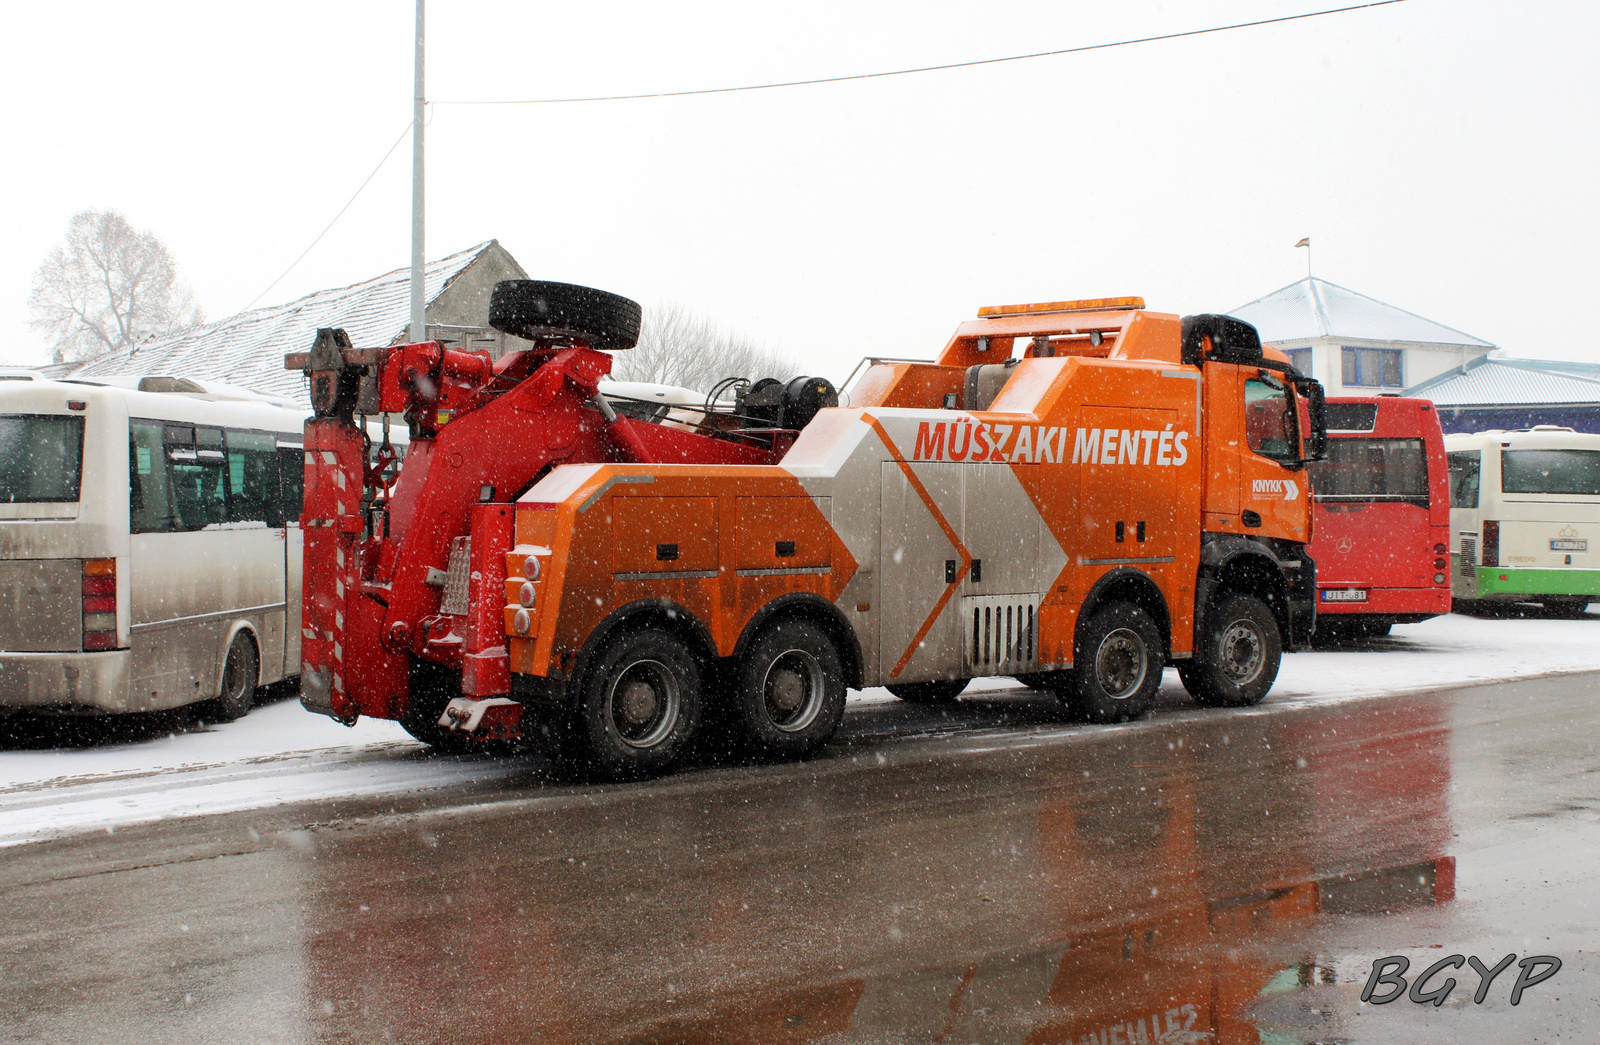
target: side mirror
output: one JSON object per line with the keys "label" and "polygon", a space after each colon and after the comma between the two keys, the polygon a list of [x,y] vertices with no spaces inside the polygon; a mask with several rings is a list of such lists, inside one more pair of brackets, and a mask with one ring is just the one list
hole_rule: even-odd
{"label": "side mirror", "polygon": [[1325,392],[1320,383],[1312,378],[1301,377],[1294,379],[1294,385],[1297,392],[1306,398],[1311,426],[1310,439],[1305,456],[1306,461],[1319,461],[1325,459],[1328,446]]}
{"label": "side mirror", "polygon": [[[1258,331],[1252,324],[1228,315],[1200,314],[1181,319],[1181,359],[1186,364],[1199,366],[1206,360],[1247,365],[1257,363],[1263,358],[1262,345]],[[1209,353],[1204,350],[1207,337],[1212,345]]]}

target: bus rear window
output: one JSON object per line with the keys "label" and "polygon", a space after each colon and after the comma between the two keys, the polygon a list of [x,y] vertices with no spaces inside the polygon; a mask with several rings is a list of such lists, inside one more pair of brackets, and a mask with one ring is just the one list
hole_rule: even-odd
{"label": "bus rear window", "polygon": [[1600,450],[1556,449],[1502,450],[1502,493],[1600,496]]}
{"label": "bus rear window", "polygon": [[0,415],[0,503],[77,502],[80,495],[84,418],[59,415]]}
{"label": "bus rear window", "polygon": [[1403,502],[1425,507],[1429,505],[1427,462],[1423,439],[1387,439],[1331,438],[1326,459],[1308,465],[1316,500],[1320,502]]}

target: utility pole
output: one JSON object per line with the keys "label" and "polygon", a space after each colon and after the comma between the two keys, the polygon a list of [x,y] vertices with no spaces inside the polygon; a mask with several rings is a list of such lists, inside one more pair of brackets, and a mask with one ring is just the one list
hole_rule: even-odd
{"label": "utility pole", "polygon": [[410,286],[410,341],[419,344],[426,340],[424,271],[425,267],[425,242],[424,132],[425,110],[424,73],[424,0],[416,0],[416,36],[415,40],[413,142],[412,242]]}

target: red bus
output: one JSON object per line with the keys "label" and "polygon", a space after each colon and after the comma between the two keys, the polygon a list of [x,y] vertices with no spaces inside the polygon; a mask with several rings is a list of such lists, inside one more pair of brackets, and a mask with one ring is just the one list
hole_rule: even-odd
{"label": "red bus", "polygon": [[1327,639],[1382,636],[1396,623],[1414,623],[1451,611],[1449,563],[1450,502],[1447,465],[1440,422],[1432,402],[1418,398],[1378,397],[1330,397],[1327,401],[1328,452],[1325,459],[1308,465],[1314,501],[1313,539],[1307,550],[1317,565],[1318,604],[1317,637]]}

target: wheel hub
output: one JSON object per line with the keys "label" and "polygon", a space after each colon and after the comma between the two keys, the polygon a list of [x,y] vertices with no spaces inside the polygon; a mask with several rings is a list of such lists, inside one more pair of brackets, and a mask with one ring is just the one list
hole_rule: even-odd
{"label": "wheel hub", "polygon": [[1265,659],[1263,643],[1259,634],[1245,622],[1239,621],[1230,625],[1222,634],[1220,664],[1224,673],[1232,682],[1242,685],[1253,681],[1262,669]]}
{"label": "wheel hub", "polygon": [[654,688],[645,681],[632,681],[625,686],[619,696],[619,710],[621,718],[630,725],[637,726],[647,723],[655,716],[659,702]]}
{"label": "wheel hub", "polygon": [[626,745],[641,749],[654,747],[669,737],[678,724],[681,708],[680,696],[675,675],[667,665],[652,659],[643,659],[634,662],[619,672],[608,696],[610,726]]}
{"label": "wheel hub", "polygon": [[823,706],[825,689],[822,668],[814,655],[803,649],[789,649],[772,661],[765,678],[762,690],[766,711],[772,725],[784,732],[795,732],[805,729],[815,721]]}
{"label": "wheel hub", "polygon": [[1134,695],[1143,684],[1147,670],[1143,644],[1137,635],[1129,629],[1121,628],[1110,633],[1102,641],[1097,652],[1095,664],[1096,676],[1102,687],[1112,699],[1125,700]]}

